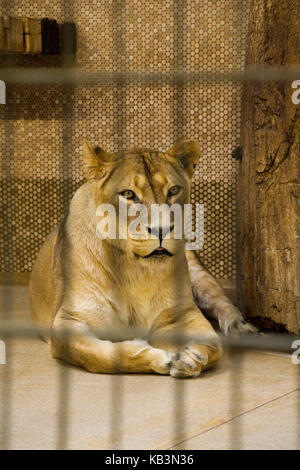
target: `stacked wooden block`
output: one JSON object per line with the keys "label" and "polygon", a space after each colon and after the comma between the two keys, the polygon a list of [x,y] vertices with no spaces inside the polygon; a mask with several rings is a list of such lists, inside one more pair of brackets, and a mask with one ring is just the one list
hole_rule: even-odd
{"label": "stacked wooden block", "polygon": [[40,19],[13,17],[5,16],[0,18],[0,52],[31,54],[57,54],[61,53],[68,54],[75,54],[76,50],[76,29],[74,23],[64,23],[60,25],[54,20],[46,18]]}

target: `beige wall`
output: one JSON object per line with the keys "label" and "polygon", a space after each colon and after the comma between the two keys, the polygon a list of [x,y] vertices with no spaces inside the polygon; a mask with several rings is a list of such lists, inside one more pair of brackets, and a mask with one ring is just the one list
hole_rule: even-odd
{"label": "beige wall", "polygon": [[[32,88],[8,87],[8,105],[1,105],[2,173],[1,199],[6,215],[5,225],[0,230],[6,241],[0,238],[2,271],[29,271],[38,249],[47,233],[62,218],[63,205],[62,193],[67,200],[82,180],[81,144],[86,139],[114,151],[120,146],[145,146],[166,150],[178,136],[174,101],[179,92],[171,85],[135,85],[127,86],[122,94],[114,86],[78,87],[67,94],[55,87]],[[117,8],[111,0],[80,0],[64,3],[72,5],[72,11],[67,11],[60,0],[17,0],[7,3],[6,10],[0,13],[23,16],[55,18],[59,21],[74,19],[78,32],[77,66],[89,70],[113,70],[118,63],[130,70],[172,71],[176,65],[176,45],[182,45],[184,69],[191,71],[239,69],[243,67],[248,0],[190,0],[183,2],[185,13],[183,17],[184,31],[178,37],[174,37],[174,6],[177,2],[162,0],[127,0],[122,2],[124,23],[116,19]],[[182,92],[184,121],[180,134],[200,141],[202,156],[194,178],[192,201],[205,203],[205,244],[200,254],[205,264],[218,278],[235,277],[235,189],[236,163],[231,156],[231,151],[239,143],[240,107],[240,86],[220,83],[213,84],[203,83],[186,86]],[[59,59],[54,57],[0,57],[0,65],[51,66],[59,65]],[[121,38],[125,44],[120,61],[115,50]],[[120,135],[120,120],[123,124],[123,135]],[[13,252],[8,254],[8,245]]]}

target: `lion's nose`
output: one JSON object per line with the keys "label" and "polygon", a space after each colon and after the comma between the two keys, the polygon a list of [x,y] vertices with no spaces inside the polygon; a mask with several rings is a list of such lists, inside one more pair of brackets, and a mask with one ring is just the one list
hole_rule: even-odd
{"label": "lion's nose", "polygon": [[161,241],[170,233],[174,230],[174,223],[173,225],[165,227],[147,227],[148,232],[152,235],[156,237]]}

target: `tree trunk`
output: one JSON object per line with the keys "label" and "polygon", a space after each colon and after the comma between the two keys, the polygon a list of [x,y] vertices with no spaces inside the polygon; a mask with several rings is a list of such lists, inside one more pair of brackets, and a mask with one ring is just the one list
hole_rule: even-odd
{"label": "tree trunk", "polygon": [[[293,104],[292,97],[296,90],[292,88],[292,82],[281,83],[254,82],[245,84],[243,92],[242,127],[242,138],[243,156],[240,165],[238,191],[238,294],[240,307],[252,321],[262,328],[297,333],[300,328],[300,105]],[[246,60],[246,67],[261,66],[292,66],[300,63],[300,0],[252,0],[250,13]]]}

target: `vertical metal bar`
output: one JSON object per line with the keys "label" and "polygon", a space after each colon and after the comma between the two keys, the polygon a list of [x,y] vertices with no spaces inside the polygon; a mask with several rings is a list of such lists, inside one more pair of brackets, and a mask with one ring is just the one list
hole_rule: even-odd
{"label": "vertical metal bar", "polygon": [[[1,329],[0,332],[0,339],[4,342],[6,347],[5,356],[5,364],[0,365],[1,375],[1,391],[0,395],[1,399],[1,407],[0,420],[1,424],[0,439],[0,449],[5,450],[9,449],[11,446],[11,423],[12,401],[12,338],[5,335],[1,335]],[[10,316],[11,316],[13,305],[13,297],[11,293],[12,289],[8,287],[1,300],[1,320],[11,320]],[[4,249],[6,254],[10,253],[4,244]]]}
{"label": "vertical metal bar", "polygon": [[[297,376],[296,380],[296,384],[298,387],[298,401],[297,412],[298,410],[297,416],[298,434],[298,449],[296,450],[300,450],[300,364],[297,364],[296,367],[296,372]],[[297,398],[296,399],[297,401]]]}
{"label": "vertical metal bar", "polygon": [[[126,66],[126,52],[125,33],[126,11],[126,1],[122,0],[114,0],[112,8],[114,39],[114,48],[113,55],[115,62],[114,70],[117,72],[125,72]],[[123,404],[123,376],[118,374],[111,377],[111,390],[110,431],[110,440],[112,448],[120,448],[122,444],[122,422],[123,418],[122,414]],[[126,99],[126,86],[121,78],[113,83],[114,103],[114,150],[119,151],[123,150],[125,145],[125,129],[126,123],[125,119]],[[116,353],[114,360],[116,370],[120,361],[122,364],[122,353]],[[122,264],[118,267],[122,270]]]}
{"label": "vertical metal bar", "polygon": [[[116,374],[111,377],[111,398],[110,421],[110,434],[109,438],[111,445],[111,449],[120,449],[122,444],[122,426],[123,418],[122,414],[123,406],[123,378],[121,374]],[[122,354],[122,345],[120,344],[121,351],[116,353],[113,359],[113,368],[117,371],[119,366],[123,359]]]}
{"label": "vertical metal bar", "polygon": [[[60,162],[60,178],[63,213],[67,213],[72,184],[72,166],[73,144],[73,119],[75,96],[75,86],[67,83],[61,86],[62,94],[62,148]],[[70,367],[64,364],[61,364],[58,371],[59,375],[58,380],[59,384],[58,388],[59,396],[58,419],[57,424],[58,428],[57,435],[57,449],[66,449],[68,445],[68,412],[69,398],[70,376]],[[73,22],[74,18],[74,12],[73,3],[66,0],[62,4],[62,16],[64,21]],[[63,53],[61,59],[61,67],[66,70],[74,65],[75,58],[73,54]],[[68,335],[64,334],[63,341],[68,342]],[[67,42],[71,42],[73,38],[66,38]]]}
{"label": "vertical metal bar", "polygon": [[[186,8],[184,0],[178,0],[173,4],[174,32],[174,63],[175,71],[186,72],[186,67],[184,44],[186,21]],[[184,111],[185,97],[185,88],[184,81],[178,80],[176,84],[174,84],[174,100],[173,104],[174,128],[175,137],[178,141],[181,138],[185,137],[185,115]]]}
{"label": "vertical metal bar", "polygon": [[[126,72],[126,42],[125,38],[126,6],[126,0],[114,0],[112,8],[113,8],[114,34],[114,48],[113,55],[115,63],[114,71],[118,72]],[[126,91],[126,85],[120,76],[114,83],[114,146],[116,150],[123,150],[125,143],[125,128],[126,124],[125,119]]]}
{"label": "vertical metal bar", "polygon": [[[62,201],[63,213],[66,214],[72,189],[72,166],[73,144],[73,136],[74,132],[73,125],[73,119],[75,100],[75,84],[64,83],[61,88],[62,98],[61,107],[62,105],[62,148],[60,162],[60,172],[62,195]],[[71,44],[72,38],[66,37],[65,51],[61,56],[61,65],[62,69],[67,70],[75,65],[75,59],[74,55],[66,52],[66,50],[71,49]],[[74,14],[73,3],[65,0],[62,6],[62,15],[65,22],[73,22]]]}
{"label": "vertical metal bar", "polygon": [[[175,71],[185,71],[185,65],[184,43],[186,20],[186,9],[184,0],[179,0],[173,3],[173,19],[174,29],[173,33],[174,39],[174,63]],[[185,424],[185,408],[184,404],[185,392],[185,384],[184,380],[176,379],[175,385],[174,410],[175,417],[174,436],[175,442],[184,440]],[[184,97],[185,91],[183,82],[178,81],[174,86],[173,117],[174,115],[174,132],[176,141],[184,137],[185,128],[184,124],[185,120],[184,109]],[[180,292],[182,280],[180,279],[176,281],[174,279],[174,291],[179,294]],[[186,331],[182,331],[183,336]]]}
{"label": "vertical metal bar", "polygon": [[[230,424],[230,443],[231,449],[242,450],[243,442],[243,438],[241,425],[241,421],[239,418],[235,419],[233,418],[242,412],[243,392],[243,366],[245,349],[240,349],[230,348],[229,350],[231,370],[230,411],[233,420]],[[243,21],[244,16],[243,11],[249,7],[249,0],[235,0],[234,4],[233,31],[233,44],[235,51],[234,57],[240,57],[240,52],[245,50],[243,42],[244,30],[246,26]],[[240,82],[231,82],[231,86],[237,90],[237,96],[241,97],[243,84]],[[238,106],[234,111],[238,116],[241,112],[241,102],[239,101],[237,105]],[[237,142],[239,142],[241,129],[237,128],[235,129]],[[243,69],[244,65],[241,58],[240,60],[240,68]],[[233,64],[234,69],[238,69],[238,63]],[[234,217],[237,218],[236,209],[236,200]]]}
{"label": "vertical metal bar", "polygon": [[296,352],[296,357],[298,361],[300,358],[300,356],[298,352],[299,348],[299,346],[298,345],[297,350],[294,350],[296,349],[291,347],[290,358],[295,367],[295,384],[297,392],[298,392],[295,399],[296,401],[296,414],[297,424],[296,429],[297,435],[295,440],[297,447],[298,445],[297,450],[300,450],[300,363],[294,362],[293,353]]}
{"label": "vertical metal bar", "polygon": [[[5,275],[11,274],[11,261],[14,242],[12,234],[11,215],[15,212],[12,210],[14,206],[13,177],[12,169],[13,165],[12,161],[14,153],[9,150],[14,147],[14,125],[11,104],[12,100],[11,87],[6,87],[6,104],[1,106],[1,111],[3,122],[2,143],[1,147],[2,153],[1,158],[3,191],[10,191],[11,199],[11,207],[3,207],[3,227],[7,229],[2,249],[1,258],[3,260]],[[6,338],[2,336],[0,339],[4,340],[6,344],[6,364],[0,366],[2,370],[1,389],[1,426],[0,449],[9,449],[11,446],[11,418],[12,396],[12,342],[11,338]],[[11,286],[3,291],[3,296],[1,302],[1,319],[10,321],[12,313],[14,301],[14,297]],[[1,4],[2,15],[13,15],[15,4],[13,0],[7,0]],[[8,67],[14,65],[14,55],[5,58],[5,63]],[[9,282],[13,282],[14,278],[13,273]]]}
{"label": "vertical metal bar", "polygon": [[229,427],[230,433],[230,446],[231,450],[241,450],[243,443],[242,429],[241,427],[239,418],[234,418],[239,416],[242,412],[243,390],[242,384],[243,380],[243,372],[242,368],[244,356],[244,349],[229,348],[229,362],[231,370],[230,406],[230,415],[232,420]]}
{"label": "vertical metal bar", "polygon": [[[59,381],[58,392],[59,396],[58,417],[57,449],[59,450],[66,449],[68,445],[68,441],[69,407],[70,378],[70,366],[66,364],[62,363],[59,366]],[[68,336],[66,333],[64,336],[64,341],[68,342]]]}

